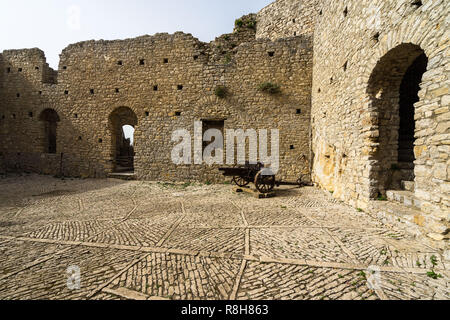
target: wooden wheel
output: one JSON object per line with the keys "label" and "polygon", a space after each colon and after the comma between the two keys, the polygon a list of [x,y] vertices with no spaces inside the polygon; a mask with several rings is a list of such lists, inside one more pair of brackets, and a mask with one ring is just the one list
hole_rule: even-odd
{"label": "wooden wheel", "polygon": [[244,187],[248,185],[251,182],[247,179],[239,176],[234,176],[232,182],[235,184],[240,187]]}
{"label": "wooden wheel", "polygon": [[263,194],[266,194],[270,192],[274,189],[276,181],[275,180],[275,175],[271,175],[263,174],[265,170],[262,170],[256,175],[255,180],[255,186],[258,191]]}

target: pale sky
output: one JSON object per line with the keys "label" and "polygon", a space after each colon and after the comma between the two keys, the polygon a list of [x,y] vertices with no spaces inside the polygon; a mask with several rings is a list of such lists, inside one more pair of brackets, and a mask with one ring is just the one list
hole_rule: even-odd
{"label": "pale sky", "polygon": [[59,61],[59,54],[67,45],[81,41],[103,39],[107,40],[122,39],[161,32],[173,33],[179,31],[189,33],[203,41],[209,42],[222,34],[232,32],[235,20],[245,14],[257,12],[273,0],[124,0],[1,0],[2,14],[0,21],[0,51],[7,49],[17,49],[38,47],[44,51],[51,67],[57,69]]}

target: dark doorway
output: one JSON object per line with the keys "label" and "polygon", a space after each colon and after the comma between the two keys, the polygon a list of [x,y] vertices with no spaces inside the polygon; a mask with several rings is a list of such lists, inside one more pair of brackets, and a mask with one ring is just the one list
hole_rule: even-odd
{"label": "dark doorway", "polygon": [[60,119],[56,111],[52,109],[45,109],[40,115],[39,119],[43,124],[43,153],[56,154],[57,150],[57,125]]}
{"label": "dark doorway", "polygon": [[378,136],[374,134],[373,143],[376,148],[371,160],[375,160],[371,173],[371,197],[385,196],[388,190],[400,190],[406,182],[414,182],[415,178],[414,168],[415,156],[414,152],[415,136],[415,105],[419,100],[420,83],[427,68],[428,59],[424,52],[419,46],[409,43],[402,44],[388,52],[377,64],[370,78],[368,89],[372,104],[373,112],[377,114],[378,126]]}
{"label": "dark doorway", "polygon": [[413,165],[415,158],[414,152],[415,132],[415,113],[414,104],[420,101],[419,100],[418,92],[419,93],[422,76],[426,71],[428,60],[425,54],[423,54],[418,57],[408,69],[403,78],[400,89],[400,123],[398,145],[398,159],[399,163],[403,163],[410,164],[409,168]]}
{"label": "dark doorway", "polygon": [[[224,127],[225,121],[223,120],[204,120],[202,121],[203,125],[203,130],[202,134],[203,138],[206,132],[211,129],[215,129],[219,130],[222,134],[223,137],[224,133]],[[203,141],[203,152],[204,152],[206,147],[215,141],[215,139],[211,140],[213,141],[206,142],[208,141]],[[211,156],[215,156],[215,152],[213,152]]]}

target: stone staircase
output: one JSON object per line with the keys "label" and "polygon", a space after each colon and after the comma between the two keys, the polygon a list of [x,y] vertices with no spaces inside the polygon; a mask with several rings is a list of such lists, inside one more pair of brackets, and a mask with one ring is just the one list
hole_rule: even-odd
{"label": "stone staircase", "polygon": [[420,210],[421,206],[420,200],[416,199],[414,193],[415,189],[415,185],[414,181],[402,181],[401,184],[402,190],[393,190],[387,191],[386,195],[388,200],[402,204],[408,207],[414,208]]}
{"label": "stone staircase", "polygon": [[108,177],[113,179],[128,180],[126,181],[132,180],[136,180],[136,177],[134,173],[134,164],[133,157],[127,156],[120,156],[116,158],[116,164],[114,172],[109,174]]}
{"label": "stone staircase", "polygon": [[432,215],[428,215],[421,211],[422,204],[420,200],[415,197],[415,185],[413,181],[401,181],[401,190],[393,190],[387,191],[387,201],[372,201],[369,205],[369,211],[375,214],[378,219],[389,225],[394,225],[407,232],[415,237],[426,238],[431,241],[430,245],[441,247],[445,243],[440,241],[449,238],[443,235],[440,226]]}
{"label": "stone staircase", "polygon": [[116,166],[118,167],[129,168],[133,168],[134,162],[133,164],[134,160],[133,157],[129,156],[118,156],[116,159]]}

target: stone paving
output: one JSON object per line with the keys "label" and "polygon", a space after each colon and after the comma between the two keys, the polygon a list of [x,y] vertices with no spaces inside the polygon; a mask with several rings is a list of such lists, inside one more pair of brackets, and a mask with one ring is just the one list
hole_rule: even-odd
{"label": "stone paving", "polygon": [[[257,199],[247,194],[233,193],[230,185],[204,185],[196,184],[174,185],[161,183],[109,180],[63,180],[45,176],[28,175],[0,178],[0,299],[137,299],[141,300],[164,299],[365,299],[449,299],[450,262],[445,260],[441,251],[403,232],[384,225],[367,214],[349,207],[333,199],[329,194],[314,188],[282,188],[273,199]],[[69,266],[78,266],[81,272],[81,288],[70,290],[67,285]],[[373,290],[367,285],[367,278],[376,279],[379,286]],[[378,271],[373,275],[368,269]]]}

